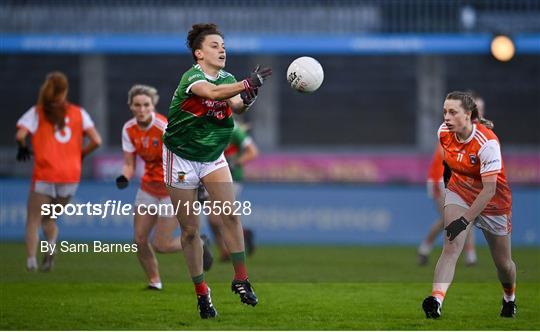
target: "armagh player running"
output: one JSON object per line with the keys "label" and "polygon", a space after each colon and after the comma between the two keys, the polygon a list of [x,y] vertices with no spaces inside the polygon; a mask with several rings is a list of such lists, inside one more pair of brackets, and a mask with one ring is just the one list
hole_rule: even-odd
{"label": "armagh player running", "polygon": [[[134,117],[125,123],[122,130],[122,145],[124,153],[124,164],[121,176],[116,179],[118,189],[125,189],[135,172],[136,155],[140,156],[145,162],[145,170],[140,189],[138,189],[135,201],[136,208],[134,218],[134,240],[137,245],[137,256],[147,276],[149,289],[162,290],[162,285],[158,268],[158,264],[153,248],[158,252],[165,253],[177,252],[182,250],[179,236],[175,239],[173,235],[178,223],[174,215],[167,215],[165,211],[150,211],[146,209],[150,205],[157,207],[161,204],[172,204],[163,182],[162,147],[162,137],[167,125],[167,119],[162,115],[155,112],[159,97],[155,88],[144,85],[135,85],[128,91],[128,104]],[[205,247],[206,269],[209,269],[212,262],[210,251]],[[154,241],[151,245],[149,240],[152,230],[156,230]],[[165,213],[160,215],[153,212]]]}
{"label": "armagh player running", "polygon": [[196,64],[184,73],[171,101],[168,117],[169,122],[163,138],[164,142],[163,156],[164,178],[174,206],[180,206],[177,216],[182,230],[181,239],[187,266],[195,286],[201,319],[215,317],[217,313],[211,301],[210,292],[206,284],[203,271],[203,252],[199,237],[200,218],[190,207],[197,199],[197,189],[201,180],[210,194],[210,199],[218,204],[223,223],[223,236],[227,247],[231,255],[235,273],[231,287],[233,291],[239,295],[242,302],[253,306],[257,304],[258,300],[248,279],[242,227],[239,217],[230,212],[226,214],[224,207],[233,205],[235,199],[232,179],[223,152],[229,142],[234,126],[232,111],[239,113],[246,111],[256,99],[257,90],[271,73],[271,68],[255,69],[247,79],[237,83],[233,75],[223,70],[225,66],[226,54],[222,35],[215,24],[195,24],[188,33],[187,42]]}
{"label": "armagh player running", "polygon": [[[443,182],[443,175],[444,171],[443,160],[443,150],[439,143],[438,143],[433,155],[428,176],[427,186],[428,196],[434,200],[441,218],[431,225],[428,235],[421,244],[418,249],[418,264],[423,265],[427,264],[429,255],[432,249],[433,243],[440,232],[443,232],[443,221],[444,199],[445,194],[444,189],[446,183]],[[477,264],[477,258],[474,241],[474,229],[467,236],[464,248],[465,252],[464,256],[466,265],[471,266]],[[467,91],[473,98],[478,110],[478,119],[473,121],[479,122],[489,129],[493,129],[493,123],[484,118],[485,110],[485,104],[483,99],[480,95],[473,91]]]}
{"label": "armagh player running", "polygon": [[[41,215],[41,204],[67,204],[76,191],[81,175],[82,159],[98,147],[101,143],[101,137],[94,127],[94,123],[84,109],[67,101],[68,87],[68,80],[62,72],[51,72],[47,77],[40,89],[37,104],[29,109],[17,122],[16,140],[18,145],[17,161],[25,161],[31,158],[32,153],[26,143],[26,138],[30,133],[35,159],[31,187],[28,200],[26,231],[27,268],[30,272],[37,270],[36,256],[39,237],[39,228],[42,226],[45,237],[49,244],[50,251],[45,254],[41,268],[42,271],[49,271],[53,266],[55,253],[53,249],[58,236],[58,228],[56,222],[49,217]],[[89,143],[83,147],[83,139],[86,134],[89,138]]]}
{"label": "armagh player running", "polygon": [[503,289],[502,309],[500,315],[504,317],[514,317],[516,312],[515,293],[516,267],[511,257],[511,192],[506,180],[499,142],[497,136],[485,126],[474,122],[479,118],[478,109],[471,95],[464,92],[452,92],[447,95],[444,105],[444,121],[438,132],[440,143],[444,151],[444,160],[452,172],[446,192],[445,201],[444,220],[446,235],[442,252],[435,269],[431,295],[424,300],[423,308],[428,318],[440,318],[442,304],[453,277],[457,260],[463,248],[465,239],[473,224],[482,229],[490,249]]}

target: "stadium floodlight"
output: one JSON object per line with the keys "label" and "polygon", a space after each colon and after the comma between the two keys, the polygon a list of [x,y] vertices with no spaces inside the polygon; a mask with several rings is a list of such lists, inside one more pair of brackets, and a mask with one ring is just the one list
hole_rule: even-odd
{"label": "stadium floodlight", "polygon": [[491,52],[495,59],[500,60],[498,61],[505,62],[510,61],[513,57],[515,53],[515,46],[513,40],[509,37],[505,35],[498,35],[494,37],[491,43]]}

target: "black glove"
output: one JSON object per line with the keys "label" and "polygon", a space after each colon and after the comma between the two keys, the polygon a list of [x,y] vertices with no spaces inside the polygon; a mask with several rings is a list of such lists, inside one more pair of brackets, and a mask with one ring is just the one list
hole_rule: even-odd
{"label": "black glove", "polygon": [[443,179],[445,188],[447,188],[447,186],[450,180],[452,173],[452,171],[448,165],[444,160],[443,162],[444,169],[443,174]]}
{"label": "black glove", "polygon": [[118,189],[125,189],[129,184],[129,180],[123,175],[122,175],[116,178],[116,185]]}
{"label": "black glove", "polygon": [[208,200],[209,199],[209,195],[206,189],[203,184],[200,184],[198,188],[198,201],[202,203]]}
{"label": "black glove", "polygon": [[23,146],[19,144],[17,153],[16,158],[17,161],[24,162],[31,159],[32,155],[32,152],[29,147],[25,146]]}
{"label": "black glove", "polygon": [[252,90],[250,89],[243,91],[240,93],[240,97],[242,98],[244,105],[246,108],[250,108],[254,103],[256,100],[258,92],[258,88],[256,88]]}
{"label": "black glove", "polygon": [[262,86],[264,82],[272,73],[272,69],[268,67],[262,68],[261,70],[260,65],[257,65],[257,66],[254,70],[250,75],[249,77],[244,80],[244,84],[246,92],[248,92],[248,90],[253,90],[257,88]]}
{"label": "black glove", "polygon": [[446,231],[446,235],[449,239],[449,241],[453,241],[460,233],[466,229],[469,224],[469,223],[463,216],[451,222],[448,226],[444,228]]}

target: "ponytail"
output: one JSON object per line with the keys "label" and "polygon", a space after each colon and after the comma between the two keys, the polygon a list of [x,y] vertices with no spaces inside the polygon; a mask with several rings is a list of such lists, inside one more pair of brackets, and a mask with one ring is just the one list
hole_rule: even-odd
{"label": "ponytail", "polygon": [[66,76],[60,72],[53,72],[48,74],[45,81],[41,87],[39,93],[37,105],[42,107],[46,119],[60,129],[63,129],[65,125],[66,103],[63,97],[67,92],[68,88],[68,81]]}
{"label": "ponytail", "polygon": [[480,116],[473,94],[469,92],[454,91],[449,93],[446,97],[447,100],[460,100],[462,106],[466,111],[471,112],[471,121],[474,123],[479,123],[490,129],[494,129],[494,124],[492,121]]}
{"label": "ponytail", "polygon": [[493,121],[487,119],[482,117],[482,118],[479,119],[479,123],[492,130],[494,128],[494,124]]}

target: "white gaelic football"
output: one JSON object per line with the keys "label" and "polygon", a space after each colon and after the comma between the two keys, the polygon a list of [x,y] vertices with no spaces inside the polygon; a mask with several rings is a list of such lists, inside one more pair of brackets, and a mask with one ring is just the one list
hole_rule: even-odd
{"label": "white gaelic football", "polygon": [[324,72],[320,63],[313,58],[305,56],[295,59],[289,66],[287,72],[287,79],[292,88],[303,93],[310,93],[316,91],[321,85],[324,79]]}

